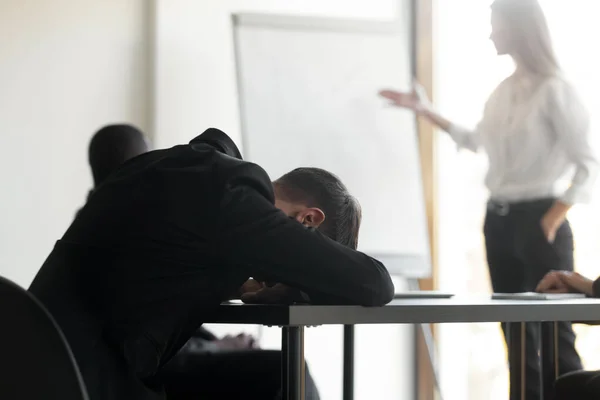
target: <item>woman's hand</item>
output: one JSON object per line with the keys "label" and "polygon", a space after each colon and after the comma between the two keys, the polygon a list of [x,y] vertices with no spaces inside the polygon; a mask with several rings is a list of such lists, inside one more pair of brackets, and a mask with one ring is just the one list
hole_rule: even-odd
{"label": "woman's hand", "polygon": [[390,100],[391,104],[398,107],[407,108],[416,111],[421,107],[418,97],[414,91],[410,93],[406,92],[402,92],[391,90],[383,90],[379,92],[380,96],[386,99]]}
{"label": "woman's hand", "polygon": [[577,273],[568,271],[551,271],[541,280],[536,289],[537,292],[548,293],[582,293],[593,297],[593,281]]}
{"label": "woman's hand", "polygon": [[414,111],[419,114],[422,114],[431,110],[431,106],[425,90],[421,85],[415,82],[413,92],[404,92],[386,89],[379,92],[379,95],[384,98],[390,100],[391,104],[395,106],[409,109]]}
{"label": "woman's hand", "polygon": [[412,110],[418,115],[423,117],[429,122],[443,130],[448,132],[454,124],[437,113],[433,108],[425,90],[418,82],[414,82],[414,88],[412,92],[404,92],[392,90],[383,90],[379,92],[379,95],[384,98],[390,100],[391,105]]}
{"label": "woman's hand", "polygon": [[553,243],[556,237],[556,233],[565,220],[568,211],[570,206],[566,204],[559,201],[556,201],[554,205],[546,212],[542,218],[541,222],[541,226],[545,236],[549,243]]}

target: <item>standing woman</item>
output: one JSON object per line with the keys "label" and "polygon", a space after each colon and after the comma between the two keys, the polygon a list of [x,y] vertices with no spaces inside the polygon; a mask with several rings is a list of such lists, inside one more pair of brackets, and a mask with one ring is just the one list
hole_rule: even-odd
{"label": "standing woman", "polygon": [[[598,162],[591,148],[588,137],[589,117],[573,87],[563,78],[554,53],[545,16],[537,0],[495,0],[491,6],[491,38],[499,55],[510,55],[515,63],[515,71],[497,87],[487,102],[482,120],[475,130],[464,129],[443,118],[432,109],[421,90],[408,93],[386,90],[379,93],[397,106],[411,109],[448,133],[459,146],[476,152],[481,147],[489,156],[489,168],[485,182],[490,194],[484,228],[488,264],[494,292],[531,292],[549,270],[573,270],[573,236],[565,215],[574,204],[589,202],[598,168]],[[526,399],[540,399],[538,342],[539,325],[528,323],[526,334]],[[560,323],[559,328],[559,368],[561,374],[583,368],[574,346],[575,336],[570,323]],[[574,166],[570,188],[560,192],[557,182]],[[518,399],[519,388],[511,384],[511,399]],[[550,393],[551,386],[543,392]],[[507,333],[503,323],[505,338]]]}

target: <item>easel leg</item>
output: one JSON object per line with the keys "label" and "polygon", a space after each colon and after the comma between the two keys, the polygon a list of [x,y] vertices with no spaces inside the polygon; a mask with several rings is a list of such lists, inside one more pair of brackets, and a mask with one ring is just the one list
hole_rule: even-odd
{"label": "easel leg", "polygon": [[[435,344],[430,324],[420,324],[415,325],[414,334],[415,364],[415,399],[418,399],[418,393],[419,377],[418,373],[419,369],[419,363],[417,350],[419,345],[419,335],[422,335],[427,351],[429,362],[434,380],[434,384],[439,396],[439,400],[443,400],[437,368],[435,348]],[[414,279],[408,279],[409,290],[420,290],[418,280]]]}

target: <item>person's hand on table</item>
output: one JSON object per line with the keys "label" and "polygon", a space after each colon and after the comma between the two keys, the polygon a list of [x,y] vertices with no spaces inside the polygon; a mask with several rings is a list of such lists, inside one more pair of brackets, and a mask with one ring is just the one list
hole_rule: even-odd
{"label": "person's hand on table", "polygon": [[593,281],[575,272],[565,271],[551,271],[541,280],[536,289],[537,292],[548,293],[582,293],[593,297]]}
{"label": "person's hand on table", "polygon": [[220,350],[245,350],[258,349],[259,347],[255,339],[252,335],[241,333],[236,336],[228,335],[224,336],[223,338],[212,341],[213,344]]}
{"label": "person's hand on table", "polygon": [[266,286],[265,283],[259,281],[254,279],[249,279],[240,287],[239,292],[240,296],[242,296],[247,293],[252,293],[256,292],[260,290]]}
{"label": "person's hand on table", "polygon": [[292,304],[298,302],[306,302],[307,299],[300,290],[288,286],[280,283],[278,283],[271,286],[264,284],[264,286],[256,291],[250,291],[242,294],[241,299],[244,303],[251,304]]}

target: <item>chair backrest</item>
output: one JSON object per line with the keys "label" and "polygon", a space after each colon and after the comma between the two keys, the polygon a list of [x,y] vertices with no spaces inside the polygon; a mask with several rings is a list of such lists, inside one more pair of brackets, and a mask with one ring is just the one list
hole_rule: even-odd
{"label": "chair backrest", "polygon": [[0,277],[0,400],[42,400],[50,399],[73,400],[88,400],[85,387],[75,360],[62,332],[51,316],[37,299],[27,291],[7,279]]}

